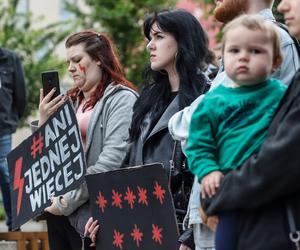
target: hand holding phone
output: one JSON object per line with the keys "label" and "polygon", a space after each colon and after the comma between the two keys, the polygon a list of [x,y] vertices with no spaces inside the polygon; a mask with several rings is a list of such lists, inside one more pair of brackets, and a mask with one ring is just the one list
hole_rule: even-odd
{"label": "hand holding phone", "polygon": [[43,88],[43,94],[44,98],[53,88],[56,88],[56,90],[52,97],[51,96],[51,100],[60,95],[60,91],[59,78],[58,71],[54,70],[52,71],[46,71],[41,73]]}

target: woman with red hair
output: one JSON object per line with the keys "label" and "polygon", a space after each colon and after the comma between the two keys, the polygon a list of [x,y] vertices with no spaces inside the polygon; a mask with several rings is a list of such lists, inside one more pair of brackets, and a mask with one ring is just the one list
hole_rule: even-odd
{"label": "woman with red hair", "polygon": [[[87,174],[94,174],[119,168],[128,149],[128,129],[131,122],[132,108],[137,98],[134,85],[125,79],[118,57],[115,52],[112,41],[104,34],[100,34],[93,31],[83,31],[74,34],[67,38],[65,45],[67,57],[68,70],[74,82],[74,86],[68,91],[66,97],[60,96],[50,100],[54,93],[54,89],[44,97],[41,90],[40,115],[39,125],[43,124],[63,103],[66,99],[70,98],[74,105],[85,151],[87,167]],[[61,196],[53,198],[52,205],[44,210],[48,212],[47,221],[50,249],[55,250],[90,249],[89,242],[84,243],[83,231],[85,223],[90,216],[88,208],[89,196],[85,182],[80,187]]]}

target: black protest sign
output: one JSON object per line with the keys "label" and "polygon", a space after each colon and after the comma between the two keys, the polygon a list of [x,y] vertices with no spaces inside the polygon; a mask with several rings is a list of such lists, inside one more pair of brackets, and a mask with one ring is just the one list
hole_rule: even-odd
{"label": "black protest sign", "polygon": [[83,147],[82,148],[81,138],[74,110],[70,102],[66,102],[56,113],[52,115],[44,125],[40,127],[37,131],[24,141],[8,155],[8,162],[11,178],[13,228],[16,228],[43,212],[45,208],[51,204],[50,200],[51,196],[57,196],[65,193],[75,188],[83,182],[86,169]]}
{"label": "black protest sign", "polygon": [[152,164],[143,166],[117,170],[104,173],[85,176],[87,183],[90,196],[90,204],[92,208],[93,217],[99,221],[100,227],[100,231],[97,236],[97,249],[114,249],[133,250],[137,249],[150,250],[160,249],[169,250],[179,249],[177,241],[178,235],[175,212],[170,192],[168,186],[167,175],[161,164]]}

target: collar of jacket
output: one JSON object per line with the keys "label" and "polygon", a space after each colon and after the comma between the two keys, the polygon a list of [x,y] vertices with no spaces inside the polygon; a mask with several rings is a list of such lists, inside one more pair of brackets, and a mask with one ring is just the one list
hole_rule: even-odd
{"label": "collar of jacket", "polygon": [[114,82],[110,83],[104,92],[103,96],[98,101],[95,105],[90,120],[87,131],[86,151],[86,155],[88,151],[92,140],[92,137],[93,133],[88,132],[90,131],[94,131],[94,127],[96,126],[97,120],[101,115],[102,111],[107,99],[118,91],[122,90],[126,90],[131,92],[135,95],[138,96],[136,92],[133,90],[123,85],[119,84],[114,84]]}
{"label": "collar of jacket", "polygon": [[164,129],[168,127],[168,123],[170,119],[175,113],[179,111],[179,99],[178,94],[168,106],[154,127],[151,132],[146,139],[144,143],[151,137],[155,134]]}

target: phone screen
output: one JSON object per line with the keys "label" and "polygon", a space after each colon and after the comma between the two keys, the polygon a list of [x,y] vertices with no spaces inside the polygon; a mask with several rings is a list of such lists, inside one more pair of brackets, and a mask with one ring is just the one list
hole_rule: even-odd
{"label": "phone screen", "polygon": [[55,71],[46,71],[41,73],[43,87],[43,91],[44,97],[54,88],[56,88],[54,95],[50,98],[53,99],[59,95],[60,95],[59,77],[58,72],[58,71],[53,70]]}

